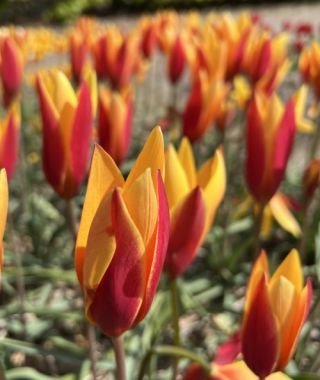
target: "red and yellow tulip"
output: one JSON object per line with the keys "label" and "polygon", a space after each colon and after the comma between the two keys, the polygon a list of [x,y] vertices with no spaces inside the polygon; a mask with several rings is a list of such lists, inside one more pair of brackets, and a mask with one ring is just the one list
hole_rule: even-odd
{"label": "red and yellow tulip", "polygon": [[313,90],[317,98],[320,99],[320,45],[318,42],[314,41],[311,46],[305,48],[302,52],[299,59],[299,69],[303,79]]}
{"label": "red and yellow tulip", "polygon": [[11,180],[14,174],[18,157],[20,130],[20,113],[19,106],[17,103],[13,103],[7,112],[6,117],[0,121],[0,167],[6,169],[7,175],[9,180]]}
{"label": "red and yellow tulip", "polygon": [[296,250],[292,250],[280,265],[272,276],[269,275],[268,261],[265,252],[261,253],[253,268],[247,290],[241,334],[241,341],[243,358],[249,368],[258,376],[263,379],[273,372],[282,370],[286,367],[295,349],[300,332],[308,314],[312,297],[312,288],[310,280],[307,280],[307,285],[303,288],[303,275],[299,255]]}
{"label": "red and yellow tulip", "polygon": [[311,199],[313,195],[316,190],[320,185],[320,159],[315,159],[310,161],[305,171],[303,179],[303,188],[306,199]]}
{"label": "red and yellow tulip", "polygon": [[95,147],[91,167],[87,191],[77,238],[75,263],[78,279],[83,291],[87,318],[93,323],[98,325],[106,335],[116,337],[137,324],[144,318],[150,307],[159,281],[166,253],[169,230],[169,214],[165,191],[161,176],[164,170],[164,153],[163,138],[159,127],[152,132],[129,175],[126,182],[111,157],[99,146]]}
{"label": "red and yellow tulip", "polygon": [[246,180],[251,193],[258,202],[265,205],[275,193],[283,178],[291,150],[296,129],[295,116],[295,112],[293,100],[289,100],[285,107],[274,92],[270,97],[261,92],[256,92],[249,106],[247,114],[247,133],[246,144],[247,148],[246,161]]}
{"label": "red and yellow tulip", "polygon": [[220,150],[200,168],[197,173],[191,146],[188,140],[184,138],[177,153],[173,146],[169,144],[166,155],[165,186],[169,204],[171,220],[169,243],[165,266],[166,271],[170,277],[175,278],[179,276],[186,270],[193,260],[212,223],[217,209],[224,195],[226,184],[226,176],[223,156]]}
{"label": "red and yellow tulip", "polygon": [[130,90],[123,93],[119,93],[114,91],[101,88],[99,94],[99,104],[98,127],[98,140],[100,145],[107,151],[117,164],[119,164],[125,159],[130,145],[132,124],[132,96]]}
{"label": "red and yellow tulip", "polygon": [[43,124],[43,166],[46,177],[48,181],[57,193],[64,199],[69,199],[75,196],[78,192],[87,171],[87,164],[90,148],[92,133],[92,108],[89,88],[86,82],[82,82],[77,96],[66,76],[61,72],[57,72],[49,73],[37,77],[37,87]]}
{"label": "red and yellow tulip", "polygon": [[23,77],[24,63],[24,57],[21,48],[12,36],[7,36],[0,40],[0,70],[1,78],[3,89],[3,100],[5,107],[9,106],[12,101],[18,96],[22,82]]}
{"label": "red and yellow tulip", "polygon": [[202,137],[213,122],[220,115],[228,90],[227,84],[220,80],[210,80],[206,72],[202,71],[198,75],[194,80],[192,87],[191,92],[187,101],[185,109],[183,113],[183,134],[193,142]]}
{"label": "red and yellow tulip", "polygon": [[5,169],[1,169],[0,172],[0,276],[1,274],[3,258],[3,242],[2,244],[4,233],[8,209],[8,186],[6,173]]}

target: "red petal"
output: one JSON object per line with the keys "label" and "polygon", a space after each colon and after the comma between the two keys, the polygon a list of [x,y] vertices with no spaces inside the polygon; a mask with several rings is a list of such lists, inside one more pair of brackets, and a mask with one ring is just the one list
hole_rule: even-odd
{"label": "red petal", "polygon": [[171,222],[169,243],[165,265],[165,269],[171,278],[175,278],[181,275],[186,270],[193,260],[202,241],[206,217],[206,213],[204,201],[201,190],[198,186],[184,199],[183,204],[179,205],[177,210],[173,213]]}
{"label": "red petal", "polygon": [[152,303],[161,275],[167,251],[170,221],[169,209],[164,186],[160,172],[159,170],[157,179],[158,187],[159,211],[159,216],[157,228],[147,248],[146,266],[147,274],[147,280],[146,289],[142,306],[141,306],[139,314],[136,319],[135,324],[136,324],[144,318]]}
{"label": "red petal", "polygon": [[258,376],[263,379],[271,373],[277,361],[278,353],[278,339],[276,323],[271,309],[267,287],[265,276],[263,274],[257,286],[255,294],[245,318],[243,325],[241,339],[243,357],[248,367]]}
{"label": "red petal", "polygon": [[59,192],[61,184],[61,179],[63,174],[65,157],[64,147],[62,137],[59,130],[59,122],[52,108],[47,97],[46,92],[41,81],[38,76],[37,81],[37,88],[39,96],[40,106],[43,124],[43,148],[42,146],[43,164],[44,172],[48,181],[55,190]]}
{"label": "red petal", "polygon": [[6,129],[6,133],[4,137],[3,142],[1,153],[0,162],[0,167],[6,168],[7,175],[9,180],[11,180],[13,176],[15,169],[18,156],[19,140],[19,126],[15,125],[15,118],[13,113],[11,113],[8,120],[8,124]]}
{"label": "red petal", "polygon": [[214,363],[221,365],[229,364],[229,363],[233,362],[241,351],[241,345],[240,332],[238,332],[232,336],[223,344],[218,347],[215,358]]}
{"label": "red petal", "polygon": [[200,137],[197,126],[198,126],[201,113],[202,103],[202,99],[201,84],[199,79],[196,79],[194,83],[189,97],[186,106],[185,110],[182,117],[183,119],[183,134],[191,140],[189,141],[194,141]]}
{"label": "red petal", "polygon": [[210,380],[211,378],[199,364],[192,364],[188,369],[183,378],[183,380]]}
{"label": "red petal", "polygon": [[263,191],[261,191],[261,185],[265,168],[265,146],[264,137],[259,115],[258,108],[255,97],[251,102],[248,109],[247,116],[246,148],[246,178],[249,189],[253,195],[257,200],[261,200],[264,196]]}
{"label": "red petal", "polygon": [[80,89],[77,108],[75,114],[72,131],[71,142],[71,164],[72,176],[78,188],[80,186],[87,172],[87,164],[90,150],[90,146],[92,134],[92,115],[90,91],[86,82],[83,82]]}
{"label": "red petal", "polygon": [[169,77],[172,83],[176,83],[179,79],[183,71],[185,65],[186,55],[185,57],[185,52],[182,40],[180,36],[178,35],[170,53],[169,60],[168,65],[169,63]]}
{"label": "red petal", "polygon": [[113,195],[112,204],[112,216],[113,226],[116,242],[116,250],[110,265],[105,274],[94,295],[90,309],[90,313],[92,318],[107,336],[119,336],[125,331],[131,328],[134,322],[141,305],[144,291],[145,279],[145,264],[143,254],[140,250],[141,242],[137,237],[130,221],[130,217],[120,193],[116,189]]}
{"label": "red petal", "polygon": [[255,70],[253,80],[256,81],[260,79],[267,71],[269,68],[271,62],[272,54],[271,40],[268,39],[263,45],[261,50],[260,53],[258,63],[257,61],[257,66]]}

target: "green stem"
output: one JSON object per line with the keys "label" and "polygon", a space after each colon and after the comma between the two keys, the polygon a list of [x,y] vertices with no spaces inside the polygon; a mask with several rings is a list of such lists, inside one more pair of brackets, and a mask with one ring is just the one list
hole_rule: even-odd
{"label": "green stem", "polygon": [[306,203],[303,211],[302,224],[302,232],[299,247],[300,256],[303,263],[307,262],[306,261],[306,247],[308,239],[309,219],[309,211],[312,199],[311,197]]}
{"label": "green stem", "polygon": [[[180,346],[180,338],[179,317],[179,310],[178,301],[177,284],[176,279],[170,279],[170,291],[171,301],[172,317],[172,321],[174,332],[174,342],[176,346]],[[172,379],[172,380],[176,379],[178,371],[178,368],[179,358],[177,357],[176,356],[173,362]]]}
{"label": "green stem", "polygon": [[193,352],[176,346],[162,345],[164,346],[157,346],[150,349],[145,356],[142,362],[137,380],[143,380],[144,375],[151,359],[152,355],[161,356],[172,356],[180,358],[185,358],[191,360],[191,361],[199,364],[203,368],[206,373],[210,374],[212,370],[212,365],[206,361],[200,356]]}
{"label": "green stem", "polygon": [[73,199],[68,199],[70,200],[66,200],[66,216],[70,231],[73,237],[74,241],[76,241],[78,230],[77,220],[76,218],[75,207]]}
{"label": "green stem", "polygon": [[92,380],[96,380],[98,379],[97,368],[96,345],[95,327],[87,321],[87,339],[89,347],[89,356],[91,368],[92,378]]}
{"label": "green stem", "polygon": [[[318,124],[318,126],[315,135],[312,135],[312,143],[310,151],[310,160],[315,158],[317,151],[318,146],[320,141],[320,128]],[[318,117],[318,123],[319,121],[320,115]]]}
{"label": "green stem", "polygon": [[123,342],[122,335],[118,337],[112,338],[112,341],[115,355],[117,372],[117,380],[126,380],[125,359],[125,355]]}
{"label": "green stem", "polygon": [[258,210],[256,214],[255,213],[254,228],[254,233],[253,254],[253,259],[256,259],[259,254],[261,246],[260,235],[263,221],[263,217],[265,206],[265,204],[259,203],[258,204]]}

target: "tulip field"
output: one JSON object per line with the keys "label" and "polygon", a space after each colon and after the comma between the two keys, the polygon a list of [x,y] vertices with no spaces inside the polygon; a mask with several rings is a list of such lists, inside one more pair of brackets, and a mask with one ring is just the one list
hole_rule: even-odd
{"label": "tulip field", "polygon": [[119,24],[101,19],[83,17],[64,27],[4,25],[0,30],[0,267],[1,271],[0,308],[0,380],[290,380],[320,380],[320,29],[311,23],[285,20],[277,26],[268,23],[259,13],[185,12],[163,11]]}

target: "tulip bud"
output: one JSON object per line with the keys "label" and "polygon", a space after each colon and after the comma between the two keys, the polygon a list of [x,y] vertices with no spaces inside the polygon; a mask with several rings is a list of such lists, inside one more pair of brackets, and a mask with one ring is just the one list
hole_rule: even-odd
{"label": "tulip bud", "polygon": [[3,100],[5,107],[9,106],[12,101],[16,98],[19,92],[21,85],[23,77],[24,62],[24,58],[21,49],[12,37],[5,37],[0,43],[0,69],[1,77],[3,88]]}
{"label": "tulip bud", "polygon": [[69,44],[71,64],[72,74],[75,81],[79,83],[81,81],[83,72],[85,66],[86,60],[89,50],[88,42],[86,38],[81,34],[79,30],[74,30],[69,37]]}
{"label": "tulip bud", "polygon": [[6,118],[0,121],[0,167],[5,168],[7,173],[8,179],[11,180],[14,174],[18,157],[19,143],[20,116],[19,105],[16,103],[11,105],[10,109],[7,112]]}
{"label": "tulip bud", "polygon": [[305,82],[311,86],[315,94],[318,99],[320,98],[320,45],[317,41],[313,41],[312,45],[308,47],[304,48],[300,55],[299,60],[299,69],[302,77]]}
{"label": "tulip bud", "polygon": [[[167,255],[165,265],[165,270],[171,278],[175,278],[179,276],[186,270],[193,260],[212,223],[216,211],[223,197],[226,184],[224,161],[221,151],[218,150],[216,154],[202,166],[198,172],[196,170],[191,145],[185,137],[177,154],[172,145],[169,146],[166,155],[165,185],[170,209],[171,221],[169,242]],[[187,224],[184,222],[188,220]]]}
{"label": "tulip bud", "polygon": [[144,318],[150,307],[159,281],[166,253],[169,229],[169,212],[163,184],[160,173],[164,171],[164,157],[163,138],[159,127],[152,132],[129,175],[126,182],[112,159],[100,146],[96,146],[92,160],[87,191],[77,238],[75,262],[78,279],[83,291],[87,319],[98,325],[107,336],[116,337],[137,324]]}
{"label": "tulip bud", "polygon": [[99,105],[98,128],[98,139],[99,143],[111,156],[118,165],[125,159],[130,145],[132,124],[132,100],[131,91],[127,91],[123,94],[101,88],[99,94]]}
{"label": "tulip bud", "polygon": [[180,78],[182,74],[185,67],[186,59],[186,49],[185,45],[186,43],[185,39],[183,39],[182,35],[178,34],[175,39],[169,53],[168,70],[169,78],[173,84],[177,82]]}
{"label": "tulip bud", "polygon": [[305,196],[307,199],[311,199],[314,193],[319,186],[320,184],[320,159],[313,159],[315,160],[311,160],[304,174],[303,181],[303,187]]}
{"label": "tulip bud", "polygon": [[242,353],[247,366],[260,378],[265,378],[271,373],[285,368],[294,352],[300,332],[309,312],[312,296],[312,286],[308,278],[307,285],[303,288],[303,275],[298,252],[293,249],[270,278],[269,274],[268,263],[265,253],[261,253],[255,264],[248,285],[241,334]]}
{"label": "tulip bud", "polygon": [[247,116],[247,143],[246,166],[246,178],[248,186],[252,194],[259,203],[266,204],[275,193],[283,178],[291,150],[296,129],[294,104],[291,99],[284,108],[280,100],[275,94],[267,96],[257,91],[249,106]]}
{"label": "tulip bud", "polygon": [[82,82],[77,97],[68,80],[62,72],[56,72],[51,75],[37,76],[37,87],[43,124],[43,166],[46,177],[48,181],[57,193],[64,199],[70,199],[77,194],[87,171],[87,162],[90,149],[90,145],[92,134],[92,110],[89,87],[86,82]]}
{"label": "tulip bud", "polygon": [[6,173],[5,169],[1,169],[0,172],[0,276],[1,274],[3,259],[3,243],[2,245],[3,238],[6,222],[8,207],[8,186]]}

